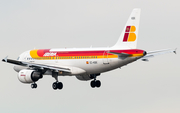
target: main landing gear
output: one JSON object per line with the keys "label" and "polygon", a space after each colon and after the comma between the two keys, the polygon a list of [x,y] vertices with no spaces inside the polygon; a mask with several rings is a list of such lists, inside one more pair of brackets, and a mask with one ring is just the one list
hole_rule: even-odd
{"label": "main landing gear", "polygon": [[[52,86],[52,88],[55,90],[64,88],[63,87],[63,83],[58,81],[58,73],[56,72],[52,72],[52,78],[53,76],[56,80],[57,81],[53,83]],[[31,88],[33,89],[37,88],[37,84],[35,82],[31,84]]]}
{"label": "main landing gear", "polygon": [[62,82],[54,82],[52,85],[52,86],[54,90],[58,89],[62,89],[63,87],[63,86]]}
{"label": "main landing gear", "polygon": [[92,88],[96,88],[95,87],[99,88],[101,86],[101,82],[98,80],[93,80],[93,82],[92,80],[90,84]]}
{"label": "main landing gear", "polygon": [[32,89],[37,88],[37,84],[36,83],[32,83],[34,84],[31,84],[31,87]]}
{"label": "main landing gear", "polygon": [[57,81],[53,83],[52,86],[52,88],[55,90],[64,88],[63,87],[63,86],[62,82],[58,82],[58,73],[56,72],[52,72],[52,78],[53,76],[56,80]]}
{"label": "main landing gear", "polygon": [[95,80],[91,81],[90,85],[91,85],[92,88],[96,88],[95,87],[99,88],[101,86],[101,82],[98,80],[96,80],[96,77],[101,74],[92,74],[89,76]]}

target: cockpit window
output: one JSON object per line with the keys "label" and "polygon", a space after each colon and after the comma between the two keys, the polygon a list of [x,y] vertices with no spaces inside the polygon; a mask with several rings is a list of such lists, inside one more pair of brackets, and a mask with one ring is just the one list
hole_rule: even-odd
{"label": "cockpit window", "polygon": [[18,57],[17,59],[18,61],[20,57]]}

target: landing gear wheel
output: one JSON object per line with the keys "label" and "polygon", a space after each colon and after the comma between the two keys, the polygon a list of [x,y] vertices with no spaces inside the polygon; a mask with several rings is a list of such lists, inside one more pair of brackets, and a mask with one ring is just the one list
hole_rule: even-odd
{"label": "landing gear wheel", "polygon": [[57,83],[58,89],[62,89],[63,87],[63,86],[62,82],[59,82]]}
{"label": "landing gear wheel", "polygon": [[63,86],[62,82],[58,82],[58,72],[52,71],[52,77],[54,77],[56,81],[56,83],[55,81],[52,85],[52,88],[55,90],[64,88],[63,87]]}
{"label": "landing gear wheel", "polygon": [[92,80],[90,84],[92,88],[96,88],[95,87],[99,88],[101,86],[101,82],[98,80],[93,80],[93,82]]}
{"label": "landing gear wheel", "polygon": [[37,84],[34,84],[34,88],[37,88]]}
{"label": "landing gear wheel", "polygon": [[56,83],[55,81],[52,85],[52,86],[55,91],[58,87],[57,81]]}
{"label": "landing gear wheel", "polygon": [[92,83],[90,84],[92,88],[95,88],[96,84],[96,81],[94,80],[90,82]]}
{"label": "landing gear wheel", "polygon": [[101,83],[98,79],[96,82],[96,87],[98,87],[98,89],[101,85]]}
{"label": "landing gear wheel", "polygon": [[37,84],[36,83],[32,83],[34,84],[31,84],[31,88],[37,88]]}
{"label": "landing gear wheel", "polygon": [[31,88],[33,89],[34,88],[34,84],[31,84]]}

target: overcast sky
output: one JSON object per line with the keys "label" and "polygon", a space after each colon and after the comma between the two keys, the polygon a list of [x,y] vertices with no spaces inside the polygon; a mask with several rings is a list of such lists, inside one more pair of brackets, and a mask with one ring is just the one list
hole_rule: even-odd
{"label": "overcast sky", "polygon": [[[15,59],[24,51],[36,48],[38,49],[53,48],[76,47],[98,47],[113,46],[116,42],[131,12],[135,8],[141,8],[141,17],[138,42],[138,49],[149,51],[172,48],[180,48],[180,38],[179,34],[180,30],[180,9],[178,0],[97,0],[23,0],[0,0],[0,57],[2,59],[8,55],[11,58]],[[97,79],[101,80],[102,85],[98,90],[97,88],[93,89],[90,86],[90,81],[80,81],[73,77],[59,77],[59,80],[63,82],[64,86],[63,90],[54,91],[52,88],[52,83],[56,80],[50,76],[46,76],[37,82],[39,88],[35,89],[31,89],[29,84],[20,83],[17,77],[17,73],[13,69],[13,65],[1,62],[0,65],[1,69],[0,84],[0,112],[5,113],[47,113],[51,112],[72,113],[158,113],[176,113],[180,112],[180,68],[179,51],[177,51],[177,55],[173,54],[167,54],[153,58],[148,62],[138,61],[121,68],[103,74]]]}

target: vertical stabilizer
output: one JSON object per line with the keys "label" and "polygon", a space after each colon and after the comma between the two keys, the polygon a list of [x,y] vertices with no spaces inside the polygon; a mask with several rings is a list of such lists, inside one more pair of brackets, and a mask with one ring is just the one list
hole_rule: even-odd
{"label": "vertical stabilizer", "polygon": [[135,49],[137,45],[138,33],[139,25],[140,15],[141,9],[137,8],[135,10],[134,8],[123,30],[117,42],[113,47],[113,48],[122,49]]}

